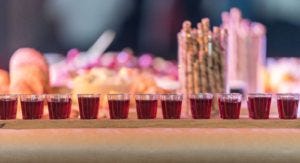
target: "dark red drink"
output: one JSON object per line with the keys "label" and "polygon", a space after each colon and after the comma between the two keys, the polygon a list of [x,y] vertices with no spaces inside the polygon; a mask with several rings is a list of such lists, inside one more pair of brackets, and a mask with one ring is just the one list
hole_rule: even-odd
{"label": "dark red drink", "polygon": [[272,95],[270,94],[250,94],[248,97],[247,106],[248,104],[249,117],[253,119],[268,119],[269,117],[271,103]]}
{"label": "dark red drink", "polygon": [[165,119],[180,119],[181,113],[181,107],[182,103],[183,95],[179,94],[163,94],[159,97],[161,98],[161,102],[163,117]]}
{"label": "dark red drink", "polygon": [[218,101],[219,105],[220,117],[224,119],[239,119],[241,104],[241,98],[242,98],[241,94],[233,93],[229,94],[222,94],[221,97],[219,97]]}
{"label": "dark red drink", "polygon": [[11,119],[16,119],[17,105],[17,96],[13,96],[7,95],[10,97],[5,96],[1,96],[0,99],[0,119],[4,120]]}
{"label": "dark red drink", "polygon": [[180,119],[181,114],[181,110],[182,100],[161,100],[162,110],[164,120],[165,119]]}
{"label": "dark red drink", "polygon": [[110,118],[113,119],[126,119],[128,116],[130,100],[129,99],[121,100],[115,100],[111,99],[113,100],[108,100],[109,106],[109,110]]}
{"label": "dark red drink", "polygon": [[32,100],[28,99],[26,100],[21,100],[21,106],[23,119],[41,119],[43,115],[44,101],[45,100]]}
{"label": "dark red drink", "polygon": [[209,119],[210,117],[211,112],[212,104],[213,99],[195,98],[190,98],[190,102],[192,117],[195,119]]}
{"label": "dark red drink", "polygon": [[80,117],[82,119],[97,119],[98,115],[99,105],[100,100],[99,95],[78,95],[78,101],[79,105]]}
{"label": "dark red drink", "polygon": [[138,119],[152,119],[156,118],[157,108],[157,100],[136,100],[136,106]]}
{"label": "dark red drink", "polygon": [[295,119],[297,118],[298,106],[299,100],[297,95],[297,98],[291,97],[287,97],[287,96],[285,97],[278,97],[277,102],[279,117],[281,119]]}
{"label": "dark red drink", "polygon": [[49,113],[49,118],[52,119],[65,119],[69,118],[71,111],[71,100],[70,95],[49,95],[47,98],[48,107]]}

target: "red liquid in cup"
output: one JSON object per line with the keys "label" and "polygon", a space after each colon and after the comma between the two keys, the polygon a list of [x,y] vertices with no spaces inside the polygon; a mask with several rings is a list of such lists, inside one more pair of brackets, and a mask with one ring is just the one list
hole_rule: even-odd
{"label": "red liquid in cup", "polygon": [[71,99],[66,100],[68,101],[59,100],[55,101],[57,100],[48,101],[49,118],[52,119],[65,119],[69,118],[71,110]]}
{"label": "red liquid in cup", "polygon": [[156,118],[157,108],[157,100],[136,100],[136,104],[137,112],[138,119],[152,119]]}
{"label": "red liquid in cup", "polygon": [[128,113],[129,109],[130,100],[108,100],[109,106],[109,111],[111,120],[112,119],[126,119],[128,117]]}
{"label": "red liquid in cup", "polygon": [[80,116],[81,119],[97,119],[98,115],[99,106],[100,98],[98,97],[78,97],[79,106]]}
{"label": "red liquid in cup", "polygon": [[164,119],[180,119],[181,113],[181,107],[182,101],[180,100],[161,100],[161,101],[163,116]]}
{"label": "red liquid in cup", "polygon": [[44,100],[24,100],[22,101],[21,102],[21,107],[23,119],[41,119],[43,115]]}
{"label": "red liquid in cup", "polygon": [[255,119],[268,119],[269,117],[271,101],[271,97],[248,97],[248,101],[247,103],[248,105],[249,117]]}
{"label": "red liquid in cup", "polygon": [[4,120],[9,119],[14,119],[16,118],[17,106],[17,100],[15,99],[0,99],[0,119]]}
{"label": "red liquid in cup", "polygon": [[224,119],[239,119],[240,112],[241,102],[237,100],[220,100],[220,99],[218,100],[219,104],[220,117]]}
{"label": "red liquid in cup", "polygon": [[192,117],[195,119],[209,119],[210,117],[211,112],[212,104],[213,99],[204,99],[190,98],[190,102],[191,108]]}
{"label": "red liquid in cup", "polygon": [[298,102],[300,102],[296,99],[278,99],[277,102],[279,117],[281,119],[295,119],[297,118],[298,106]]}

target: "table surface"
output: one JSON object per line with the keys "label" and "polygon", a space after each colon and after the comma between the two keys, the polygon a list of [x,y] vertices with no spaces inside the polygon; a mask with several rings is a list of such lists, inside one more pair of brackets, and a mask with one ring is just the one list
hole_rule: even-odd
{"label": "table surface", "polygon": [[135,119],[121,120],[113,120],[102,119],[98,120],[12,120],[0,121],[0,152],[1,162],[85,162],[194,162],[300,162],[300,120],[281,120],[277,119],[261,120],[252,120],[248,119],[230,120],[215,119],[203,120],[184,119],[176,120],[165,120],[161,119],[151,120],[139,120]]}
{"label": "table surface", "polygon": [[41,120],[0,120],[0,128],[3,129],[48,129],[55,128],[53,129],[62,128],[295,128],[300,128],[300,119],[288,120],[273,119],[261,120],[256,120],[245,118],[231,120],[217,119],[178,119],[168,119],[170,120],[162,119],[144,120],[134,119],[112,120],[108,119],[86,120],[75,119],[57,120],[47,120],[49,119]]}

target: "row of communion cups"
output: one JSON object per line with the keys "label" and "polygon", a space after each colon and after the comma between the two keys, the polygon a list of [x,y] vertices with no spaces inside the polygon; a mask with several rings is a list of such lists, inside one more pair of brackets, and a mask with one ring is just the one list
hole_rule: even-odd
{"label": "row of communion cups", "polygon": [[[50,94],[44,95],[24,94],[22,95],[7,94],[3,95],[0,95],[0,119],[16,119],[18,100],[20,96],[22,115],[23,119],[40,119],[43,117],[44,109],[44,101],[47,101],[49,116],[50,119],[68,119],[70,116],[72,103],[71,94]],[[181,115],[183,95],[181,94],[137,94],[135,95],[137,118],[140,119],[156,119],[158,100],[161,101],[162,114],[164,119],[180,119]],[[224,119],[239,119],[242,100],[242,95],[238,93],[222,93],[216,95],[220,117]],[[194,119],[209,119],[211,115],[211,111],[214,104],[214,95],[210,93],[189,94],[188,101],[191,114]],[[268,119],[270,113],[272,94],[262,93],[255,93],[247,95],[247,104],[250,118],[255,119]],[[130,105],[130,94],[107,94],[109,115],[111,119],[127,119]],[[277,105],[279,118],[284,119],[296,119],[300,94],[287,93],[285,94],[277,94]],[[78,94],[78,102],[80,117],[82,119],[97,119],[98,115],[100,99],[100,94]]]}

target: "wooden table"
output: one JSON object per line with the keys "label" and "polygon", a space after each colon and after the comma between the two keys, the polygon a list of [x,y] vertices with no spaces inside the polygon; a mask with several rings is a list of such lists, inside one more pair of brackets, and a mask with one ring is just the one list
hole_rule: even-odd
{"label": "wooden table", "polygon": [[251,120],[247,119],[233,120],[222,120],[218,119],[202,120],[180,119],[182,120],[140,120],[133,119],[129,120],[18,120],[0,121],[0,162],[84,162],[198,162],[300,162],[300,120],[280,120],[276,119],[264,120]]}

